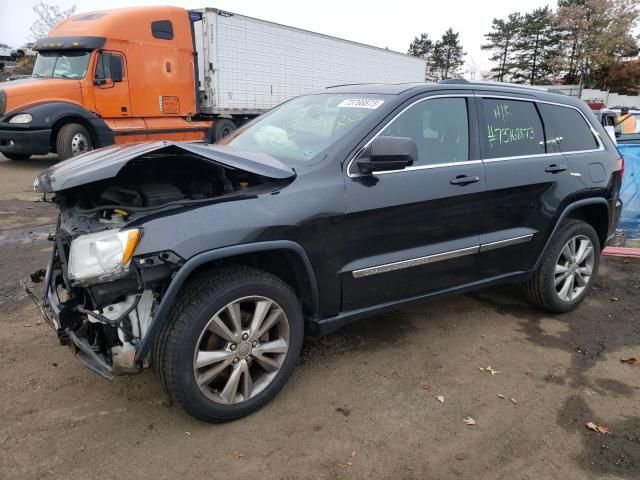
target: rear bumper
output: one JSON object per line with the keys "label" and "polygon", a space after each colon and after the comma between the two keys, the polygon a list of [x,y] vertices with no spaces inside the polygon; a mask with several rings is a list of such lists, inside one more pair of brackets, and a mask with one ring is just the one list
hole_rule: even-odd
{"label": "rear bumper", "polygon": [[51,134],[51,129],[35,130],[27,129],[0,128],[0,153],[7,153],[37,155],[44,155],[49,153],[49,149]]}

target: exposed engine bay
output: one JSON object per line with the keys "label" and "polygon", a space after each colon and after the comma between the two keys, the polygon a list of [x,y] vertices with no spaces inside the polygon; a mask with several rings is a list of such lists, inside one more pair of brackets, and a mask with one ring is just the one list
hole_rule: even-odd
{"label": "exposed engine bay", "polygon": [[[115,175],[57,190],[49,188],[61,213],[56,233],[52,238],[54,249],[45,280],[47,285],[44,305],[51,311],[51,321],[62,343],[73,345],[80,360],[90,369],[107,378],[121,374],[134,373],[142,369],[143,363],[135,358],[136,349],[144,337],[174,274],[186,261],[170,250],[143,254],[134,254],[136,243],[143,234],[145,216],[170,215],[180,208],[189,208],[194,205],[251,198],[261,193],[275,190],[290,183],[294,175],[283,172],[281,178],[273,178],[237,167],[231,162],[225,164],[173,146],[168,146],[130,159],[122,164]],[[64,165],[56,173],[55,166],[40,177],[43,183],[61,181]],[[69,172],[67,178],[78,179]],[[88,162],[78,166],[85,168]],[[133,242],[130,250],[128,242]]]}
{"label": "exposed engine bay", "polygon": [[266,178],[253,173],[217,164],[191,154],[180,154],[154,153],[131,160],[120,171],[116,177],[77,187],[57,194],[56,201],[62,211],[69,211],[76,215],[95,217],[104,224],[119,223],[129,219],[138,218],[154,210],[176,207],[226,197],[255,194],[265,187],[273,187],[278,181]]}

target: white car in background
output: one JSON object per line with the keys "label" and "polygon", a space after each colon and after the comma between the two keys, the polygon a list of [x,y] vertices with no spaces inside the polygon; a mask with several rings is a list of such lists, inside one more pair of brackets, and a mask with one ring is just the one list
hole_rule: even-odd
{"label": "white car in background", "polygon": [[11,61],[11,49],[8,45],[4,44],[0,44],[0,71],[3,71],[6,63]]}

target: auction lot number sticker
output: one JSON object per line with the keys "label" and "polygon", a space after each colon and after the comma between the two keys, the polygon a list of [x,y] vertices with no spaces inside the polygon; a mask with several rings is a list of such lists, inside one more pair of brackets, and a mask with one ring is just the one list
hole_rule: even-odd
{"label": "auction lot number sticker", "polygon": [[344,100],[336,106],[339,108],[355,108],[376,109],[381,106],[384,102],[384,100],[376,99],[371,99],[362,98],[358,99],[348,99]]}

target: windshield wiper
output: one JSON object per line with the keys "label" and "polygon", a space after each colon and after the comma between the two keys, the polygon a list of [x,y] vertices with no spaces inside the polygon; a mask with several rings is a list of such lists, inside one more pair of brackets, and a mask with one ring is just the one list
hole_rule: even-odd
{"label": "windshield wiper", "polygon": [[53,76],[58,76],[62,77],[66,79],[72,79],[72,78],[64,74],[58,73],[54,73]]}

